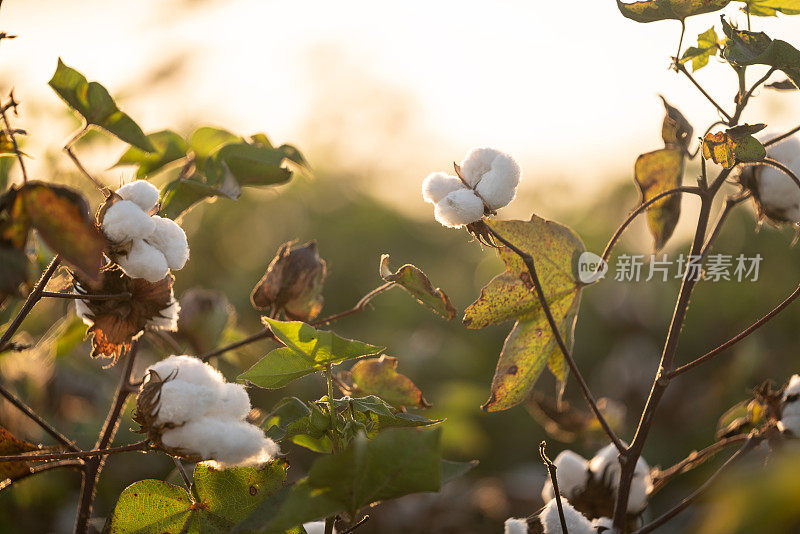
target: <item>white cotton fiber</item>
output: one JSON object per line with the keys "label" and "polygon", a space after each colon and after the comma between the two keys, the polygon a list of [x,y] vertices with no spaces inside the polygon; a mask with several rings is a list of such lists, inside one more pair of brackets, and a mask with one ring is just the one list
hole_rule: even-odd
{"label": "white cotton fiber", "polygon": [[169,268],[177,270],[182,269],[189,257],[189,250],[186,235],[182,228],[172,220],[153,215],[152,219],[155,224],[155,229],[145,240],[161,252],[166,259]]}
{"label": "white cotton fiber", "polygon": [[[618,459],[618,452],[614,444],[609,444],[598,452],[589,462],[589,468],[593,475],[615,491],[619,487],[620,465]],[[652,482],[649,465],[644,458],[640,456],[635,467],[628,503],[628,513],[640,513],[647,506],[647,496],[652,488]]]}
{"label": "white cotton fiber", "polygon": [[[595,532],[590,521],[572,506],[566,498],[562,498],[561,500],[566,526],[569,534],[594,534]],[[561,524],[556,500],[554,499],[547,503],[540,515],[540,521],[544,529],[544,534],[564,534]]]}
{"label": "white cotton fiber", "polygon": [[795,437],[800,437],[800,399],[794,398],[795,395],[800,395],[800,375],[793,375],[783,394],[782,414],[780,423],[784,430],[790,431]]}
{"label": "white cotton fiber", "polygon": [[82,319],[84,323],[90,326],[94,324],[93,315],[91,311],[85,301],[75,299],[75,306],[77,315]]}
{"label": "white cotton fiber", "polygon": [[509,156],[505,154],[500,154],[494,160],[490,170],[484,173],[476,188],[477,192],[491,210],[496,210],[505,206],[513,200],[516,194],[516,189],[520,179],[520,169],[518,164]]}
{"label": "white cotton fiber", "polygon": [[464,189],[448,193],[435,207],[435,218],[443,225],[449,227],[456,228],[476,221],[483,217],[484,211],[484,206],[482,201],[476,196],[472,190],[467,189]]}
{"label": "white cotton fiber", "polygon": [[[556,467],[556,472],[560,494],[570,498],[577,492],[585,488],[589,472],[588,461],[576,453],[570,450],[563,450],[555,459],[553,463]],[[545,503],[555,497],[552,484],[548,478],[542,491],[542,498]]]}
{"label": "white cotton fiber", "polygon": [[[304,523],[303,527],[307,534],[325,534],[325,521],[316,521],[314,522]],[[336,530],[334,528],[333,532],[335,534]]]}
{"label": "white cotton fiber", "polygon": [[492,163],[498,155],[504,154],[496,149],[485,147],[479,147],[471,149],[460,164],[461,174],[469,186],[474,188],[482,178],[482,176],[492,168]]}
{"label": "white cotton fiber", "polygon": [[613,532],[615,528],[613,525],[613,520],[607,517],[603,517],[592,520],[592,525],[595,530],[599,533],[606,533]]}
{"label": "white cotton fiber", "polygon": [[249,396],[244,386],[236,383],[225,383],[220,385],[216,402],[207,410],[206,414],[210,416],[227,416],[233,418],[242,419],[246,418],[250,411],[251,407]]}
{"label": "white cotton fiber", "polygon": [[523,519],[510,518],[505,521],[504,526],[504,534],[527,534],[529,531],[527,520]]}
{"label": "white cotton fiber", "polygon": [[149,321],[148,326],[149,326],[156,330],[162,330],[174,332],[178,330],[178,321],[180,310],[180,306],[177,300],[174,300],[169,306],[163,309]]}
{"label": "white cotton fiber", "polygon": [[453,176],[440,172],[431,173],[423,182],[422,191],[424,201],[433,204],[440,202],[442,198],[454,191],[461,189],[467,189],[457,176]]}
{"label": "white cotton fiber", "polygon": [[116,202],[106,210],[102,222],[102,228],[104,233],[113,243],[124,243],[136,239],[142,239],[152,234],[155,229],[155,221],[134,202],[127,200],[121,200]]}
{"label": "white cotton fiber", "polygon": [[150,282],[158,282],[168,275],[169,269],[165,256],[157,249],[141,239],[134,239],[130,251],[125,255],[120,254],[117,258],[117,263],[124,272],[131,278],[142,278]]}
{"label": "white cotton fiber", "polygon": [[[757,167],[754,173],[757,187],[759,200],[769,214],[779,215],[793,222],[800,222],[800,187],[787,175],[782,171],[773,167],[763,165]],[[792,136],[776,144],[767,147],[767,157],[777,161],[787,167],[796,175],[800,174],[800,138]],[[761,142],[776,137],[776,133],[763,133],[757,136]]]}
{"label": "white cotton fiber", "polygon": [[207,459],[213,459],[223,467],[255,465],[268,461],[279,452],[278,446],[271,440],[266,437],[260,428],[244,421],[227,418],[205,417],[189,421],[182,426],[164,431],[161,437],[162,443],[168,447],[183,450]]}
{"label": "white cotton fiber", "polygon": [[208,407],[215,403],[219,396],[219,384],[207,385],[203,386],[182,381],[177,376],[173,379],[169,379],[162,385],[158,404],[156,424],[172,423],[180,426],[188,421],[205,417]]}
{"label": "white cotton fiber", "polygon": [[168,376],[173,376],[177,379],[194,384],[204,386],[211,386],[225,383],[225,379],[220,372],[210,365],[195,357],[187,355],[172,355],[152,365],[148,369],[157,373],[159,377],[163,380]]}
{"label": "white cotton fiber", "polygon": [[159,190],[153,185],[145,180],[135,180],[119,188],[116,192],[122,198],[133,202],[139,206],[143,211],[148,212],[153,209],[158,202],[159,198]]}

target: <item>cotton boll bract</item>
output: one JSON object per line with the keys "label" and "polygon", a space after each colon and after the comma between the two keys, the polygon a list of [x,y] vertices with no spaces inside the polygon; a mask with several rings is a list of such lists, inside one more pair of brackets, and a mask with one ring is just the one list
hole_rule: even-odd
{"label": "cotton boll bract", "polygon": [[422,188],[422,192],[424,201],[433,204],[440,202],[448,194],[461,189],[467,189],[458,177],[445,174],[441,172],[436,172],[431,174],[423,181]]}
{"label": "cotton boll bract", "polygon": [[166,277],[169,271],[169,267],[166,259],[163,253],[148,243],[141,239],[134,239],[130,249],[126,255],[120,254],[117,258],[117,263],[124,272],[131,278],[141,278],[151,282],[157,282]]}
{"label": "cotton boll bract", "polygon": [[505,521],[504,526],[504,534],[529,534],[529,529],[528,524],[526,519],[509,518]]}
{"label": "cotton boll bract", "polygon": [[155,229],[145,240],[163,254],[168,264],[169,268],[176,270],[183,268],[189,256],[189,251],[187,238],[185,233],[181,227],[171,219],[164,218],[157,216],[153,216],[152,219],[155,224]]}
{"label": "cotton boll bract", "polygon": [[[568,533],[571,534],[593,534],[596,532],[590,521],[572,506],[566,498],[561,498],[563,513]],[[561,523],[556,499],[553,499],[546,504],[539,517],[541,523],[544,529],[544,534],[564,534]]]}
{"label": "cotton boll bract", "polygon": [[124,243],[136,239],[142,239],[152,234],[156,226],[155,221],[135,203],[129,200],[119,200],[112,205],[104,212],[102,223],[103,233],[114,243]]}
{"label": "cotton boll bract", "polygon": [[484,206],[482,201],[475,194],[472,190],[466,189],[462,189],[450,193],[443,198],[435,207],[435,217],[442,225],[453,228],[457,228],[476,221],[482,218],[484,214]]}
{"label": "cotton boll bract", "polygon": [[[576,453],[570,450],[563,450],[555,459],[553,463],[556,467],[556,473],[560,494],[570,498],[578,491],[582,490],[586,487],[586,483],[589,473],[589,468],[588,461]],[[542,498],[545,503],[555,497],[551,481],[548,479],[542,491]]]}
{"label": "cotton boll bract", "polygon": [[158,202],[160,194],[158,188],[145,180],[136,180],[120,187],[116,192],[122,199],[131,201],[138,205],[143,211],[148,212],[153,209]]}

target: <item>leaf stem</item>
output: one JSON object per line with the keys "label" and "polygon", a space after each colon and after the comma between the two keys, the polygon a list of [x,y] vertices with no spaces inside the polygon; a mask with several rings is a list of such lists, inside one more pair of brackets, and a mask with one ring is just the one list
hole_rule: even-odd
{"label": "leaf stem", "polygon": [[67,460],[55,461],[49,462],[31,467],[29,472],[13,479],[10,478],[0,481],[0,491],[10,487],[14,484],[21,480],[45,472],[65,468],[71,468],[77,471],[82,471],[83,461],[78,459],[69,459]]}
{"label": "leaf stem", "polygon": [[333,385],[331,364],[326,364],[325,373],[327,385],[328,405],[331,427],[331,433],[332,451],[334,454],[338,453],[338,447],[337,428],[333,400]]}
{"label": "leaf stem", "polygon": [[265,328],[265,329],[244,339],[205,353],[198,357],[203,361],[207,361],[211,358],[221,355],[227,352],[263,339],[269,339],[267,338],[275,339],[274,335],[269,328]]}
{"label": "leaf stem", "polygon": [[57,441],[69,449],[76,452],[82,451],[73,441],[69,439],[48,423],[31,408],[2,385],[0,383],[0,394],[19,410],[38,425]]}
{"label": "leaf stem", "polygon": [[6,462],[25,461],[34,461],[57,460],[75,459],[94,458],[100,456],[125,452],[138,451],[148,451],[151,447],[149,440],[145,440],[136,443],[127,445],[110,448],[103,448],[86,451],[55,453],[29,453],[18,455],[10,455],[0,456],[0,463]]}
{"label": "leaf stem", "polygon": [[681,50],[686,28],[684,19],[680,19],[681,27],[681,31],[678,46],[678,48],[675,59],[676,63],[680,62]]}
{"label": "leaf stem", "polygon": [[117,300],[128,300],[132,298],[131,293],[127,292],[103,294],[84,294],[61,292],[51,292],[45,291],[41,293],[41,297],[80,300],[94,300],[98,301]]}
{"label": "leaf stem", "polygon": [[72,149],[72,145],[83,135],[88,131],[89,126],[87,124],[70,137],[63,149],[67,154],[81,173],[84,176],[94,184],[100,191],[105,192],[108,188],[89,173],[82,164]]}
{"label": "leaf stem", "polygon": [[743,111],[747,105],[755,90],[763,83],[777,70],[775,67],[771,67],[768,72],[753,84],[750,89],[740,96],[736,105],[736,109],[734,114],[731,118],[729,122],[733,125],[737,124]]}
{"label": "leaf stem", "polygon": [[0,339],[0,353],[4,350],[6,345],[35,305],[40,299],[46,285],[54,274],[60,263],[60,256],[56,255],[51,262],[27,298],[24,304]]}
{"label": "leaf stem", "polygon": [[362,297],[355,306],[348,310],[308,323],[312,326],[320,326],[325,325],[340,319],[357,313],[363,311],[372,299],[379,294],[395,286],[395,282],[388,282],[372,290]]}
{"label": "leaf stem", "polygon": [[539,453],[542,460],[548,470],[550,480],[552,485],[562,531],[564,534],[568,534],[568,531],[562,505],[559,487],[557,477],[557,468],[548,457],[546,453],[546,442],[542,441],[539,446]]}
{"label": "leaf stem", "polygon": [[681,62],[676,62],[676,70],[686,75],[687,77],[692,83],[701,93],[726,119],[730,123],[732,117],[716,102],[694,78],[688,71],[685,66]]}
{"label": "leaf stem", "polygon": [[537,273],[533,257],[520,249],[504,238],[492,228],[486,225],[491,235],[520,257],[528,269],[537,296],[541,304],[551,330],[558,346],[563,355],[583,394],[599,423],[614,445],[622,454],[625,448],[598,408],[597,403],[588,386],[580,372],[562,337],[549,305],[545,297],[543,289]]}
{"label": "leaf stem", "polygon": [[184,467],[180,459],[174,456],[172,458],[181,477],[187,489],[191,492],[191,483],[186,472]]}
{"label": "leaf stem", "polygon": [[13,108],[16,115],[17,103],[13,97],[13,89],[9,96],[10,102],[6,105],[0,106],[0,112],[4,125],[3,131],[10,140],[15,154],[19,163],[23,181],[23,183],[27,183],[28,179],[27,173],[22,153],[19,147],[15,137],[16,130],[13,129],[7,116],[6,112],[9,108]]}

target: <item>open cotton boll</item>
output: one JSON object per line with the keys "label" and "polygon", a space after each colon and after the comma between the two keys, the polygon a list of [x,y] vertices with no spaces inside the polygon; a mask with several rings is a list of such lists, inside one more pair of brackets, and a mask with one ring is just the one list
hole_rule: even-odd
{"label": "open cotton boll", "polygon": [[142,239],[152,234],[156,226],[155,221],[135,203],[129,200],[121,200],[116,202],[107,209],[102,219],[102,228],[105,235],[112,241],[118,243],[124,243],[136,239]]}
{"label": "open cotton boll", "polygon": [[[560,494],[570,498],[577,492],[585,488],[589,472],[588,461],[576,453],[570,450],[564,450],[555,458],[554,462]],[[551,481],[548,479],[542,491],[542,498],[544,502],[547,502],[555,497]]]}
{"label": "open cotton boll", "polygon": [[487,147],[480,147],[471,149],[460,164],[460,169],[461,175],[470,187],[475,187],[479,182],[485,173],[492,169],[492,164],[496,157],[504,154],[498,150]]}
{"label": "open cotton boll", "polygon": [[[792,222],[800,222],[800,187],[786,174],[782,171],[773,167],[761,166],[755,174],[758,190],[758,198],[768,215],[776,214]],[[800,174],[800,158],[787,162],[782,162],[796,175]]]}
{"label": "open cotton boll", "polygon": [[279,451],[279,447],[272,440],[267,438],[260,428],[244,421],[227,418],[205,417],[200,419],[192,420],[181,426],[165,430],[161,437],[162,443],[167,447],[184,451],[188,454],[216,461],[222,467],[257,465],[273,458]]}
{"label": "open cotton boll", "polygon": [[141,239],[134,239],[130,251],[125,255],[120,254],[117,258],[117,263],[122,270],[131,278],[142,278],[150,282],[158,282],[167,276],[169,269],[166,258],[163,253],[148,243]]}
{"label": "open cotton boll", "polygon": [[782,398],[783,403],[782,408],[782,414],[780,423],[784,430],[792,432],[795,436],[800,437],[800,398],[797,397],[800,395],[800,375],[795,374],[791,378],[787,386],[784,391]]}
{"label": "open cotton boll", "polygon": [[147,325],[157,330],[162,330],[174,332],[178,330],[178,322],[180,311],[180,306],[177,300],[167,307],[159,311],[158,314],[151,319]]}
{"label": "open cotton boll", "polygon": [[424,201],[432,204],[436,204],[443,198],[451,192],[466,188],[459,178],[455,176],[448,175],[442,172],[436,172],[431,174],[423,181],[422,188],[422,192]]}
{"label": "open cotton boll", "polygon": [[155,223],[155,228],[151,235],[146,237],[146,241],[164,254],[169,268],[176,270],[182,269],[189,257],[189,250],[186,235],[182,228],[172,220],[158,216],[153,216],[152,219]]}
{"label": "open cotton boll", "polygon": [[[561,501],[566,526],[569,534],[592,534],[596,533],[590,521],[572,506],[566,498],[562,498]],[[561,524],[556,500],[552,499],[545,506],[539,517],[544,530],[544,534],[564,534]]]}
{"label": "open cotton boll", "polygon": [[[774,159],[784,164],[800,156],[800,137],[793,135],[777,143],[767,147],[767,154],[769,158]],[[761,132],[756,136],[762,143],[778,136],[776,132]]]}
{"label": "open cotton boll", "polygon": [[153,371],[163,380],[170,376],[178,380],[202,386],[215,387],[225,383],[225,379],[220,372],[210,365],[195,357],[187,355],[172,355],[148,367],[148,371]]}
{"label": "open cotton boll", "polygon": [[92,318],[94,316],[85,301],[76,299],[75,302],[75,306],[77,315],[83,320],[83,322],[89,326],[93,326],[94,322]]}
{"label": "open cotton boll", "polygon": [[209,407],[214,405],[219,397],[219,389],[222,384],[199,385],[183,381],[176,377],[163,383],[161,389],[157,411],[156,424],[163,424],[170,423],[176,425],[182,425],[188,421],[201,419],[206,416]]}
{"label": "open cotton boll", "polygon": [[249,396],[244,386],[236,383],[225,383],[220,385],[216,402],[208,408],[205,415],[212,416],[225,416],[236,419],[242,419],[246,418],[250,411],[251,407]]}
{"label": "open cotton boll", "polygon": [[450,193],[443,198],[435,207],[435,216],[436,220],[446,227],[457,228],[476,221],[483,217],[484,213],[484,206],[482,201],[475,194],[472,190],[466,189],[462,189]]}
{"label": "open cotton boll", "polygon": [[509,518],[505,521],[504,526],[504,534],[528,534],[529,532],[528,524],[526,519]]}
{"label": "open cotton boll", "polygon": [[519,166],[514,159],[505,154],[500,154],[494,158],[491,169],[484,173],[481,178],[476,187],[476,191],[485,202],[490,209],[496,210],[509,204],[515,197],[520,178],[520,170]]}
{"label": "open cotton boll", "polygon": [[139,206],[143,211],[148,212],[153,209],[158,202],[159,198],[159,190],[153,185],[145,180],[136,180],[120,187],[116,192],[119,196],[126,200],[133,202]]}
{"label": "open cotton boll", "polygon": [[603,517],[592,520],[592,525],[595,530],[599,534],[605,533],[608,534],[615,531],[615,527],[613,525],[613,520],[607,517]]}
{"label": "open cotton boll", "polygon": [[[613,490],[617,489],[619,484],[620,468],[617,449],[612,443],[600,450],[589,462],[589,468],[593,475]],[[640,456],[635,467],[628,503],[628,512],[635,513],[641,512],[647,506],[647,496],[652,488],[652,482],[649,465],[644,458]]]}

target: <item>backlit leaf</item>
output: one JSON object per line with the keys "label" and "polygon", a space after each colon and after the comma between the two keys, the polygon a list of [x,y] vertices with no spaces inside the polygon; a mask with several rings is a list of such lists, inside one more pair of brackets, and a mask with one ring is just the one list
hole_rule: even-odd
{"label": "backlit leaf", "polygon": [[[0,455],[14,455],[39,450],[40,446],[21,440],[17,438],[2,426],[0,426]],[[0,490],[4,488],[17,479],[30,473],[30,463],[26,461],[0,462]]]}
{"label": "backlit leaf", "polygon": [[396,358],[383,355],[379,358],[372,358],[359,361],[350,369],[350,376],[357,387],[359,393],[376,395],[394,406],[409,406],[425,408],[430,406],[423,397],[422,393],[410,379],[396,371],[398,362]]}
{"label": "backlit leaf", "polygon": [[766,124],[757,124],[755,125],[741,125],[721,132],[713,133],[709,132],[703,140],[702,154],[705,159],[709,159],[725,168],[730,168],[740,162],[759,162],[766,156],[766,150],[759,140],[751,135],[765,128]]}
{"label": "backlit leaf", "polygon": [[617,0],[617,6],[621,13],[627,18],[643,23],[669,19],[682,20],[690,16],[718,11],[728,5],[731,0],[646,0],[628,3]]}
{"label": "backlit leaf", "polygon": [[400,286],[413,296],[416,300],[436,313],[448,320],[456,316],[457,311],[446,294],[438,288],[434,288],[427,276],[414,265],[406,264],[393,273],[388,266],[389,255],[384,253],[381,257],[379,271],[382,278],[388,282],[393,282]]}
{"label": "backlit leaf", "polygon": [[133,165],[138,166],[136,177],[140,179],[157,173],[169,164],[186,156],[188,147],[183,138],[173,131],[164,130],[147,135],[148,139],[154,148],[153,152],[146,152],[136,147],[130,147],[120,158],[114,166]]}
{"label": "backlit leaf", "polygon": [[750,14],[761,16],[777,16],[778,12],[788,15],[795,15],[800,14],[800,0],[739,0],[745,2],[748,6]]}
{"label": "backlit leaf", "polygon": [[[684,155],[681,150],[673,148],[666,148],[643,154],[638,157],[635,164],[634,177],[641,194],[641,201],[645,202],[663,192],[680,186],[682,182],[684,163]],[[681,204],[681,194],[674,194],[656,202],[647,211],[647,217],[648,227],[654,239],[654,250],[659,250],[664,246],[673,233],[679,219]]]}
{"label": "backlit leaf", "polygon": [[691,61],[693,72],[707,65],[710,57],[715,56],[720,48],[718,43],[719,39],[713,26],[697,36],[698,41],[696,46],[690,47],[686,50],[680,61],[684,63]]}
{"label": "backlit leaf", "polygon": [[54,91],[72,108],[85,118],[87,124],[96,125],[113,134],[123,141],[147,152],[153,151],[154,148],[139,126],[126,114],[120,111],[110,94],[99,82],[90,82],[79,72],[66,65],[59,58],[57,68],[49,84]]}
{"label": "backlit leaf", "polygon": [[784,72],[795,85],[800,87],[800,51],[785,41],[779,40],[773,40],[763,32],[753,32],[741,30],[732,27],[726,20],[722,19],[723,30],[728,39],[723,51],[723,56],[731,63],[738,66],[745,66],[758,64],[771,66]]}

